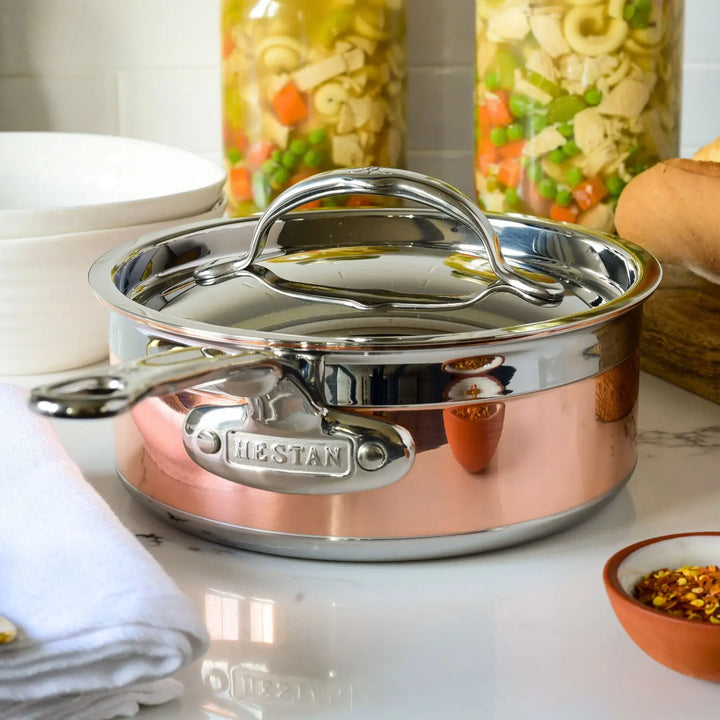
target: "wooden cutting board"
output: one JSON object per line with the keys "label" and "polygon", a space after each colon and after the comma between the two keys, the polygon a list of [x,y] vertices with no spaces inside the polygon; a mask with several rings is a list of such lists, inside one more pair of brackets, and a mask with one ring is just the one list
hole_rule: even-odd
{"label": "wooden cutting board", "polygon": [[641,338],[641,369],[658,376],[676,385],[720,404],[720,285],[712,283],[677,265],[663,263],[663,278],[659,287],[644,306],[643,327]]}

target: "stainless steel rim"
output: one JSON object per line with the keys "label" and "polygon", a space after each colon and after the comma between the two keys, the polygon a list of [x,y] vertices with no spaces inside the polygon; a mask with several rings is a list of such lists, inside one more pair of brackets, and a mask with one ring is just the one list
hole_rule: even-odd
{"label": "stainless steel rim", "polygon": [[329,561],[383,562],[438,559],[487,552],[530,542],[569,528],[581,522],[610,502],[625,487],[635,468],[613,488],[602,495],[563,512],[530,521],[468,533],[408,538],[352,538],[303,535],[262,530],[239,526],[208,519],[183,511],[152,498],[136,488],[117,470],[123,485],[133,497],[165,521],[192,535],[228,546],[250,551],[295,558]]}

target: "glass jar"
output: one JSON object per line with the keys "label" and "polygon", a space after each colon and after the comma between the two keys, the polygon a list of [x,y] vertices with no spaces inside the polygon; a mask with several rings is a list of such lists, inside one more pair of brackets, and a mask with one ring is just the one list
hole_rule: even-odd
{"label": "glass jar", "polygon": [[476,0],[476,130],[475,185],[478,201],[488,212],[520,212],[576,223],[609,232],[614,231],[614,210],[621,191],[630,179],[661,159],[677,156],[679,148],[683,20],[684,0],[532,0]]}
{"label": "glass jar", "polygon": [[[405,167],[406,106],[406,43],[405,0],[222,0],[222,62],[224,153],[228,175],[229,215],[240,216],[264,209],[277,194],[296,182],[315,173],[336,168],[375,165]],[[332,204],[366,204],[371,198],[347,197],[314,203],[313,207]]]}

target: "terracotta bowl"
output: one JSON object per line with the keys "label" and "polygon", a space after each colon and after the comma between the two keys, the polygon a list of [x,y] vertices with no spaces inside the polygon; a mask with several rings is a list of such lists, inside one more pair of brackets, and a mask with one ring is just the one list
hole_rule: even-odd
{"label": "terracotta bowl", "polygon": [[650,572],[663,568],[673,569],[688,565],[693,566],[720,565],[720,532],[700,532],[665,536],[648,539],[626,547],[611,557],[604,568],[604,583],[611,603],[618,619],[630,637],[640,648],[657,661],[678,672],[697,678],[720,682],[720,625],[674,617],[660,610],[649,608],[632,597],[633,588],[640,579]]}
{"label": "terracotta bowl", "polygon": [[[443,422],[448,443],[458,463],[470,473],[478,473],[485,469],[495,454],[502,432],[505,408],[503,403],[484,403],[468,406],[443,409]],[[470,415],[473,411],[478,417]]]}

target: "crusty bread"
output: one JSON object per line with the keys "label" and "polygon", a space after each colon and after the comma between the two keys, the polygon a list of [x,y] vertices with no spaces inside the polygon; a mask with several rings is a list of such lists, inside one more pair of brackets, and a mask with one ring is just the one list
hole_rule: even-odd
{"label": "crusty bread", "polygon": [[710,143],[702,147],[693,155],[692,159],[701,161],[720,162],[720,136]]}
{"label": "crusty bread", "polygon": [[[720,162],[678,158],[659,163],[632,179],[621,194],[617,207],[616,224],[618,235],[645,247],[660,260],[681,265],[714,282],[720,282]],[[719,142],[716,151],[720,152]]]}

